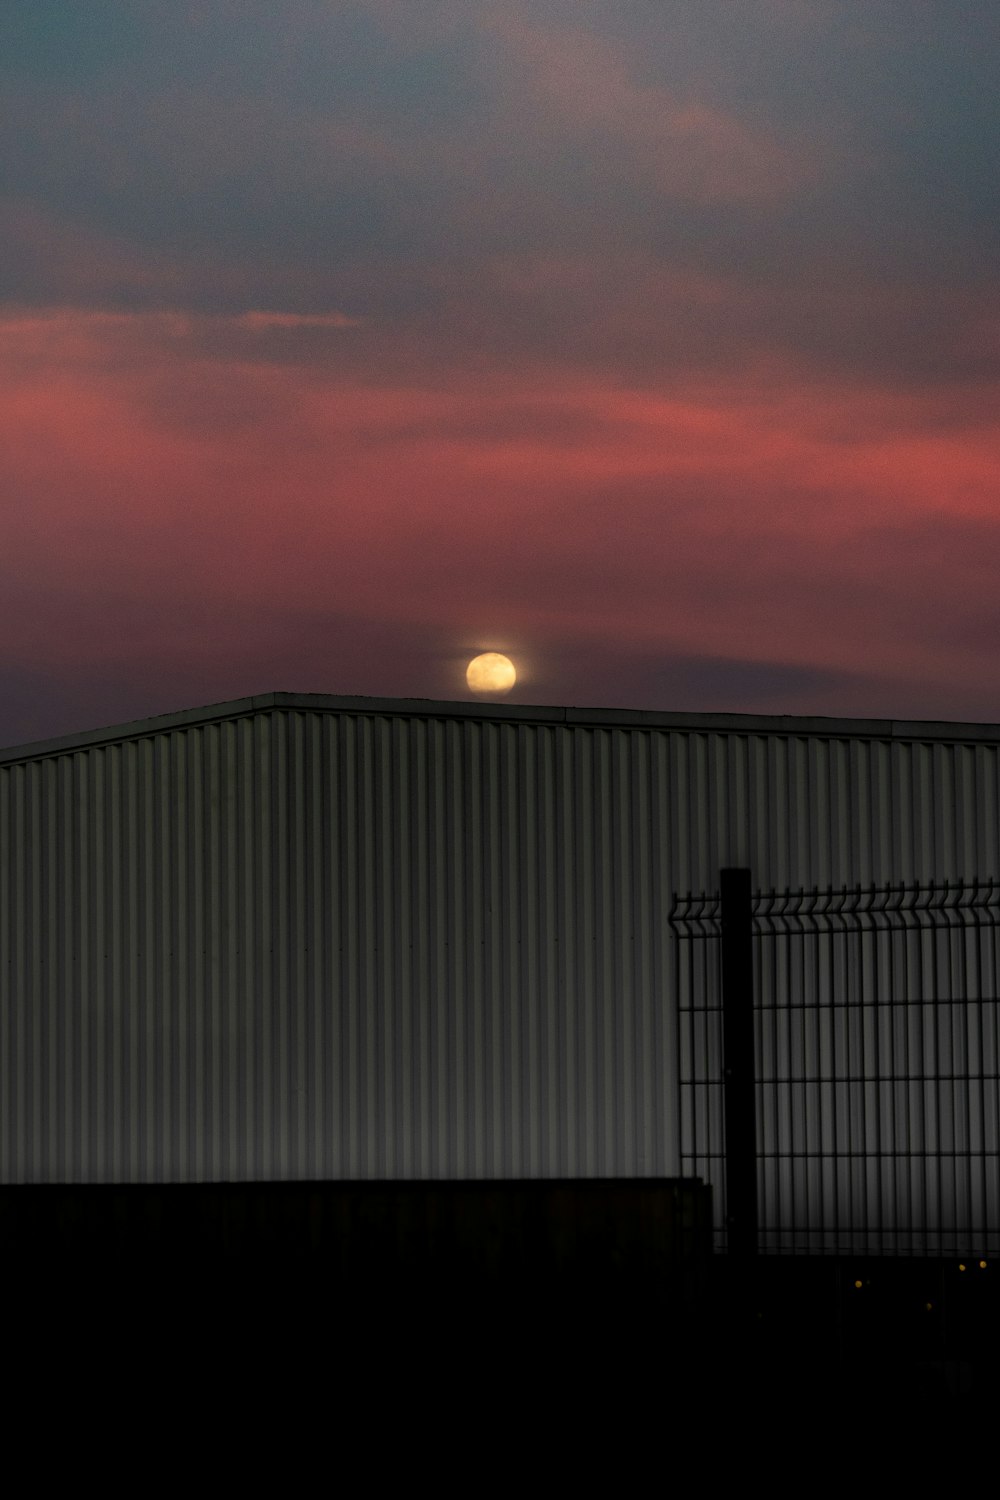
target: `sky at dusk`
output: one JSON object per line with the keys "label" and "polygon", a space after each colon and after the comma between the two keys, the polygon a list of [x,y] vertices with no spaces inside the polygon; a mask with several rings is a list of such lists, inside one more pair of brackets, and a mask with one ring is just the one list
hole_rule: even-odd
{"label": "sky at dusk", "polygon": [[463,699],[465,661],[478,650],[507,651],[522,674],[509,702],[703,711],[1000,720],[1000,7],[974,0],[128,0],[2,0],[0,29],[0,745],[273,690]]}

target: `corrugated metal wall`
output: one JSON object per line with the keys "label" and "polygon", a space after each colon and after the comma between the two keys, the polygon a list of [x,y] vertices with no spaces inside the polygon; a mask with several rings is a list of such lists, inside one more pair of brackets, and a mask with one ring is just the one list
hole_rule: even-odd
{"label": "corrugated metal wall", "polygon": [[266,1178],[673,1175],[678,1170],[669,912],[672,892],[714,887],[721,864],[749,864],[757,887],[986,875],[998,872],[998,745],[603,726],[408,714],[275,710],[197,723],[0,765],[0,1045],[2,1049],[0,1173],[3,1181],[158,1181]]}

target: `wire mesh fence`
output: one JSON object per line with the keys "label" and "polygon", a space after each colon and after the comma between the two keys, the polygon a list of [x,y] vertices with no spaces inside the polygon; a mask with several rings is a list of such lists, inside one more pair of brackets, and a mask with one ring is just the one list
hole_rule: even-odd
{"label": "wire mesh fence", "polygon": [[[757,1247],[761,1252],[988,1256],[1000,1252],[1000,1020],[998,1016],[998,882],[986,881],[759,892],[751,898],[757,1194]],[[716,1249],[729,1249],[725,1123],[726,1050],[720,953],[723,914],[719,894],[678,896],[673,907],[681,1172],[702,1177],[713,1186]]]}

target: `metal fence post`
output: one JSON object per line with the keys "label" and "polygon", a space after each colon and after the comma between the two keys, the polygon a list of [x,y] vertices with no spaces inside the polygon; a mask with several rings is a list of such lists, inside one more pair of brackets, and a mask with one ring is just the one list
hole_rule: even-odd
{"label": "metal fence post", "polygon": [[751,871],[743,868],[727,868],[720,871],[723,1052],[724,1140],[726,1167],[726,1218],[728,1254],[742,1258],[757,1254],[758,1244],[755,1046],[754,1024]]}

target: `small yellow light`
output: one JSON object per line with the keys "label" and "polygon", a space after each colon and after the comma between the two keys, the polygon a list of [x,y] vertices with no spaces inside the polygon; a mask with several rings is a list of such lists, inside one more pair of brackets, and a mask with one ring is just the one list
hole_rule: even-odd
{"label": "small yellow light", "polygon": [[854,1284],[856,1289],[860,1289],[862,1286],[862,1280],[856,1280]]}
{"label": "small yellow light", "polygon": [[987,1265],[986,1260],[980,1260],[979,1265],[979,1269],[986,1269]]}
{"label": "small yellow light", "polygon": [[964,1272],[966,1269],[966,1265],[963,1263],[959,1263],[959,1268],[958,1266],[959,1271]]}
{"label": "small yellow light", "polygon": [[933,1309],[933,1305],[930,1301],[925,1304],[926,1311],[930,1311]]}

